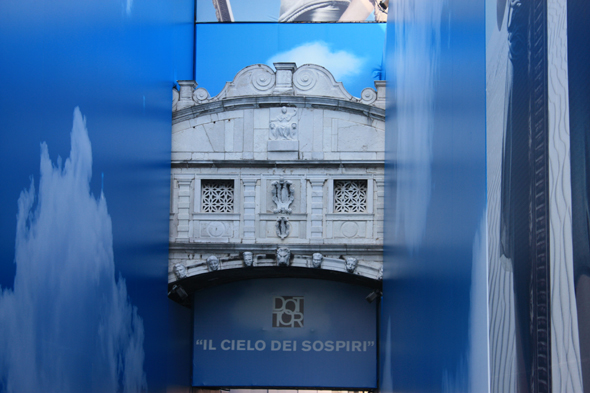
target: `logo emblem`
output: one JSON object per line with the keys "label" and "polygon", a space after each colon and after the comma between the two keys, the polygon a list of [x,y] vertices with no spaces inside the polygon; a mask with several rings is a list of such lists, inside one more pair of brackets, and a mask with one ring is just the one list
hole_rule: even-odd
{"label": "logo emblem", "polygon": [[288,328],[300,328],[304,326],[304,296],[279,296],[274,297],[273,320],[272,327]]}

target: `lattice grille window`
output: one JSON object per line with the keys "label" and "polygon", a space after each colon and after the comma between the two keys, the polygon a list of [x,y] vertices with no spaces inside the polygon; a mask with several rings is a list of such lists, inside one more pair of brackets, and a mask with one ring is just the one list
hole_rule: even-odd
{"label": "lattice grille window", "polygon": [[201,201],[201,211],[207,213],[229,213],[234,211],[234,180],[202,180],[201,185],[202,196]]}
{"label": "lattice grille window", "polygon": [[339,213],[361,213],[367,211],[367,180],[334,180],[334,212]]}

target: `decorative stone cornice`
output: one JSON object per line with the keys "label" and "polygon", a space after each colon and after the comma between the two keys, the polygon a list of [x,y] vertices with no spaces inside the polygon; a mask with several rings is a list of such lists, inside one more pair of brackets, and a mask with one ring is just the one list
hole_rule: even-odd
{"label": "decorative stone cornice", "polygon": [[[171,168],[209,168],[213,167],[220,168],[282,168],[287,167],[310,168],[384,168],[384,160],[285,160],[281,161],[275,160],[264,160],[244,159],[242,160],[201,160],[179,161],[172,161]],[[393,162],[389,165],[396,165]]]}
{"label": "decorative stone cornice", "polygon": [[[232,243],[188,243],[170,242],[169,247],[170,251],[192,254],[199,253],[240,253],[245,251],[264,252],[271,253],[277,248],[277,244],[272,244],[258,243],[254,244]],[[383,244],[357,244],[335,243],[329,244],[315,244],[311,247],[319,252],[329,254],[350,254],[379,255],[383,254]],[[292,252],[299,253],[309,252],[310,244],[289,244],[288,246]]]}
{"label": "decorative stone cornice", "polygon": [[[239,244],[232,245],[210,244],[195,245],[171,243],[170,247],[171,255],[184,254],[191,255],[196,257],[171,265],[169,273],[169,284],[181,280],[203,280],[212,272],[207,261],[214,256],[219,262],[219,266],[214,275],[220,279],[227,275],[230,280],[270,276],[275,277],[311,276],[318,278],[331,278],[345,281],[349,279],[363,279],[367,283],[378,283],[382,278],[382,262],[372,260],[367,256],[383,254],[383,247],[379,245],[360,245],[352,246],[344,244],[323,245],[317,244],[312,247],[301,245]],[[289,261],[282,261],[279,256],[279,249],[289,254]],[[318,265],[314,265],[313,258],[317,255],[323,259]],[[175,270],[179,270],[176,265],[181,265],[185,274],[178,274]],[[252,260],[247,265],[244,259],[246,252]],[[297,270],[285,270],[285,265]],[[340,273],[336,277],[333,273]]]}
{"label": "decorative stone cornice", "polygon": [[365,116],[371,119],[381,121],[385,121],[385,101],[382,99],[383,107],[376,106],[381,101],[377,101],[372,105],[368,105],[361,102],[346,101],[341,99],[325,97],[273,95],[274,96],[254,96],[230,98],[198,104],[186,107],[181,105],[182,109],[178,109],[180,101],[177,101],[175,109],[173,108],[172,124],[174,124],[208,114],[212,114],[235,110],[254,109],[283,106],[287,106],[316,109],[321,109],[344,112]]}
{"label": "decorative stone cornice", "polygon": [[329,71],[319,65],[309,64],[297,67],[295,63],[274,63],[276,71],[264,64],[257,64],[246,67],[237,73],[233,80],[227,83],[218,95],[211,97],[208,91],[203,87],[196,88],[197,84],[193,81],[179,81],[180,91],[174,93],[174,102],[173,111],[179,111],[186,108],[231,99],[245,97],[268,96],[324,97],[347,102],[367,105],[384,109],[385,97],[384,81],[376,81],[376,90],[372,88],[364,88],[359,99],[348,93],[341,82],[337,82]]}

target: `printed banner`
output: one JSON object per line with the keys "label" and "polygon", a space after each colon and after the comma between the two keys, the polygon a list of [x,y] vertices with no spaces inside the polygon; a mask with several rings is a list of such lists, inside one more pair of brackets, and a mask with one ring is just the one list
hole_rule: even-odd
{"label": "printed banner", "polygon": [[243,0],[214,0],[210,1],[197,1],[197,22],[339,22],[386,22],[389,0],[334,0],[330,1],[322,0],[259,0],[255,2]]}
{"label": "printed banner", "polygon": [[377,336],[376,329],[376,303],[369,303],[364,299],[371,289],[341,283],[302,279],[259,279],[224,285],[197,292],[194,299],[194,340],[193,385],[211,387],[308,387],[368,389],[376,387]]}

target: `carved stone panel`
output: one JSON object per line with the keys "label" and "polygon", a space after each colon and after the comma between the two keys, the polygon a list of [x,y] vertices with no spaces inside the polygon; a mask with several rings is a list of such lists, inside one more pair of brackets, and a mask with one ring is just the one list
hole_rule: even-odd
{"label": "carved stone panel", "polygon": [[[285,242],[301,240],[306,238],[306,220],[299,215],[287,217],[283,216],[278,217],[274,215],[262,215],[260,222],[260,239],[269,239],[266,241],[285,241]],[[280,237],[279,221],[281,218],[285,218],[286,229],[288,226],[288,235],[283,238]]]}
{"label": "carved stone panel", "polygon": [[297,112],[298,114],[297,108],[289,108],[285,106],[279,108],[270,108],[269,140],[297,140],[298,123]]}
{"label": "carved stone panel", "polygon": [[199,225],[200,229],[199,234],[201,238],[214,238],[229,237],[233,237],[234,226],[232,221],[200,221]]}
{"label": "carved stone panel", "polygon": [[367,221],[355,221],[347,220],[345,221],[333,221],[333,229],[332,233],[334,238],[365,238],[367,235]]}
{"label": "carved stone panel", "polygon": [[[302,202],[305,202],[305,190],[302,190],[300,179],[284,180],[266,180],[264,184],[266,188],[264,197],[262,200],[264,208],[263,208],[267,213],[282,214],[287,214],[300,213],[305,211],[305,208],[301,206]],[[281,201],[280,205],[275,202],[275,192],[277,193],[276,198]],[[288,204],[282,201],[288,202],[290,199],[290,195],[294,199]],[[280,182],[285,181],[285,187]],[[284,207],[285,211],[281,211],[282,207]]]}

